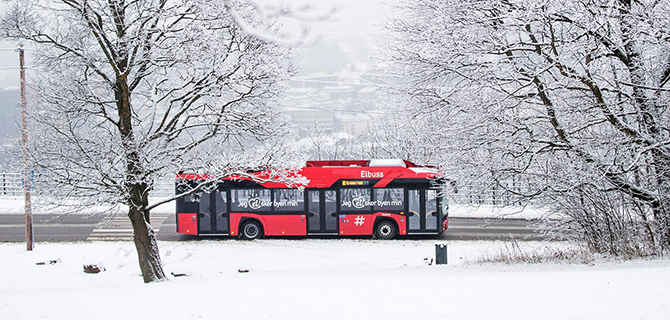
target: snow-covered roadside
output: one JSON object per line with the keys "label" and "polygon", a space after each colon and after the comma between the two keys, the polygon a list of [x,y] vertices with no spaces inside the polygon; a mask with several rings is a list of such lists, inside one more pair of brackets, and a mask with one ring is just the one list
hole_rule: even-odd
{"label": "snow-covered roadside", "polygon": [[[38,244],[34,252],[26,252],[22,244],[0,244],[0,275],[0,319],[180,319],[431,319],[664,319],[670,303],[670,260],[615,262],[598,262],[594,265],[572,264],[516,265],[464,263],[496,251],[506,244],[499,242],[448,242],[449,265],[428,265],[434,254],[435,240],[374,241],[345,239],[322,240],[294,240],[161,242],[160,247],[166,272],[186,273],[191,276],[175,278],[165,283],[142,285],[133,244],[129,242],[56,243]],[[96,275],[84,274],[81,266],[87,263],[103,263],[108,271]],[[529,242],[519,244],[527,249],[566,244]],[[239,273],[237,269],[247,269],[249,273]],[[49,260],[61,260],[51,266]],[[35,265],[44,260],[47,265]]]}

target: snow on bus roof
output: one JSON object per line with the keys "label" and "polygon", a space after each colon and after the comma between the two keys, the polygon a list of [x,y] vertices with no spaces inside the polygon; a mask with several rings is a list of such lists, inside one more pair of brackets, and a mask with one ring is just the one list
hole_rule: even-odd
{"label": "snow on bus roof", "polygon": [[371,167],[407,167],[407,164],[401,159],[371,159],[369,165]]}
{"label": "snow on bus roof", "polygon": [[326,161],[318,160],[311,160],[306,162],[306,167],[362,167],[367,166],[369,160],[324,160]]}
{"label": "snow on bus roof", "polygon": [[436,173],[437,171],[437,169],[433,167],[411,167],[409,169],[416,173]]}
{"label": "snow on bus roof", "polygon": [[306,162],[306,167],[398,167],[413,168],[417,167],[430,168],[435,168],[434,166],[426,165],[417,165],[411,161],[400,159],[373,159],[369,160],[311,160]]}

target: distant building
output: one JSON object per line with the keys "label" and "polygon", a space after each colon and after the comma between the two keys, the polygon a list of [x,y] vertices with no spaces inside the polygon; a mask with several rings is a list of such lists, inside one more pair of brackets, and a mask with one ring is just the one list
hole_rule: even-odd
{"label": "distant building", "polygon": [[356,137],[367,133],[371,126],[372,120],[373,122],[373,117],[368,114],[351,114],[349,115],[338,115],[340,122],[340,131],[348,134],[348,135]]}
{"label": "distant building", "polygon": [[333,112],[327,112],[311,110],[301,110],[297,111],[290,111],[287,113],[291,116],[297,138],[304,138],[308,136],[308,132],[314,131],[316,126],[323,132],[328,133],[334,133],[339,127],[339,123]]}
{"label": "distant building", "polygon": [[318,123],[319,130],[323,133],[341,132],[355,137],[367,132],[373,119],[369,112],[377,110],[381,102],[383,93],[368,79],[359,73],[346,70],[342,74],[330,75],[315,75],[307,77],[303,77],[291,81],[291,86],[286,93],[286,98],[283,103],[288,113],[292,117],[296,139],[308,137],[308,132],[315,130],[315,123]]}

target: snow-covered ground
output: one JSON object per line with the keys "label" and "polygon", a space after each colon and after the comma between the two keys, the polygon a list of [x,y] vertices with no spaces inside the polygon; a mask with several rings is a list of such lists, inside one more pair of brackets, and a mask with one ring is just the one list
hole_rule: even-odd
{"label": "snow-covered ground", "polygon": [[[519,319],[667,319],[670,303],[670,260],[613,262],[599,261],[589,265],[552,263],[539,265],[475,263],[481,256],[490,256],[506,246],[501,242],[448,242],[449,265],[428,265],[435,254],[435,240],[380,241],[343,239],[325,240],[275,240],[246,242],[233,240],[180,242],[160,242],[160,249],[166,272],[185,273],[190,276],[174,278],[164,283],[143,284],[132,242],[38,243],[34,251],[26,252],[24,244],[0,244],[0,319],[111,319],[159,319],[164,320],[213,319]],[[99,274],[84,274],[83,264],[103,263],[107,270]],[[529,242],[518,244],[526,250],[566,244]],[[239,274],[239,269],[250,270]]]}

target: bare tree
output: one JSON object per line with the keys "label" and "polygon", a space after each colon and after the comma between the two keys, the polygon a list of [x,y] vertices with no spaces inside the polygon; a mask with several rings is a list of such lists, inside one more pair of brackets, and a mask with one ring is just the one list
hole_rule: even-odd
{"label": "bare tree", "polygon": [[306,130],[309,140],[314,147],[317,160],[322,160],[322,149],[327,142],[327,138],[328,133],[326,132],[325,128],[319,125],[318,120],[316,120],[310,128]]}
{"label": "bare tree", "polygon": [[[408,97],[413,114],[447,112],[451,115],[442,130],[448,138],[443,141],[453,153],[453,159],[445,164],[452,170],[486,173],[500,187],[513,194],[527,198],[549,195],[556,200],[580,196],[575,190],[592,190],[623,195],[626,201],[615,195],[598,197],[619,205],[628,213],[627,206],[639,206],[635,218],[649,225],[651,245],[662,250],[670,249],[670,203],[668,198],[670,178],[670,141],[668,103],[670,96],[670,5],[668,1],[582,0],[532,2],[501,0],[473,1],[446,1],[421,0],[402,2],[397,8],[397,17],[387,24],[393,38],[389,55],[390,71],[400,79],[393,85],[394,91]],[[525,184],[521,189],[509,188],[509,180]]]}
{"label": "bare tree", "polygon": [[[54,187],[47,191],[63,202],[69,197],[97,202],[120,203],[128,206],[141,270],[145,282],[165,280],[154,232],[150,223],[150,211],[158,205],[172,199],[150,204],[149,196],[157,178],[174,175],[177,170],[208,171],[211,181],[233,174],[244,174],[249,169],[268,168],[286,153],[279,138],[285,129],[285,119],[274,106],[278,95],[283,91],[282,81],[292,74],[294,69],[290,62],[290,49],[243,31],[240,26],[278,38],[282,36],[273,22],[261,19],[256,5],[244,1],[90,0],[53,0],[49,1],[15,1],[2,16],[0,29],[5,38],[27,42],[37,50],[30,51],[41,70],[33,79],[35,93],[32,114],[33,153],[45,187],[48,182]],[[277,171],[273,178],[282,179],[289,178],[287,171]]]}
{"label": "bare tree", "polygon": [[361,155],[367,154],[360,152],[356,152],[352,149],[356,139],[349,134],[336,127],[331,130],[326,128],[315,121],[312,125],[307,128],[301,128],[307,132],[309,144],[303,151],[310,157],[319,160],[331,160],[354,159],[360,159]]}

